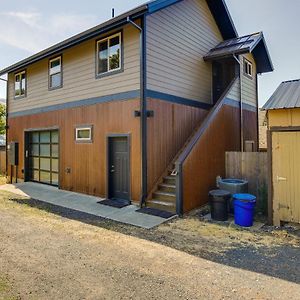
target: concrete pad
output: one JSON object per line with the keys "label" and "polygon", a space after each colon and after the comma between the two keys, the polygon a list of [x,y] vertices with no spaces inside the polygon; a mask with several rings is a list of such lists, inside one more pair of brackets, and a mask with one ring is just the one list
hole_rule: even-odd
{"label": "concrete pad", "polygon": [[121,209],[99,204],[102,198],[61,190],[55,187],[31,182],[25,182],[27,183],[9,184],[0,186],[0,190],[6,191],[41,201],[58,206],[86,213],[96,216],[113,220],[119,222],[131,225],[148,229],[152,228],[161,224],[169,220],[159,217],[136,212],[140,208],[134,205],[127,206]]}

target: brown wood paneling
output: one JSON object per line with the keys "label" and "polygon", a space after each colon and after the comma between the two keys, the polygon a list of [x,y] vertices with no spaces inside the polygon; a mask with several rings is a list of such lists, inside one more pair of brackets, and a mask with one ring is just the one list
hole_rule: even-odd
{"label": "brown wood paneling", "polygon": [[244,126],[244,141],[253,141],[255,142],[255,146],[254,149],[258,150],[258,125],[258,114],[259,113],[246,110],[243,110]]}
{"label": "brown wood paneling", "polygon": [[178,152],[183,146],[192,133],[201,123],[209,111],[207,111],[202,109],[184,105],[172,103],[155,99],[148,99],[148,110],[154,110],[154,117],[148,119],[147,139],[148,155],[148,192],[150,191],[156,182],[162,175],[165,170],[175,157]]}
{"label": "brown wood paneling", "polygon": [[[24,175],[21,170],[24,169],[24,131],[30,129],[37,129],[53,127],[58,127],[60,132],[60,188],[64,189],[93,195],[102,196],[106,196],[106,150],[107,143],[106,136],[109,134],[130,134],[131,138],[131,191],[133,200],[138,201],[140,197],[141,188],[140,123],[140,119],[134,117],[133,111],[139,110],[140,104],[138,99],[105,103],[82,107],[62,110],[28,116],[9,118],[8,123],[9,127],[8,136],[8,141],[18,141],[20,148],[19,158],[20,164],[18,173],[18,177],[23,179]],[[75,129],[76,125],[93,125],[93,143],[75,143]],[[66,168],[71,168],[71,174],[66,174]]]}
{"label": "brown wood paneling", "polygon": [[209,190],[214,189],[216,185],[216,177],[219,175],[223,177],[225,176],[225,151],[236,151],[240,150],[240,112],[238,108],[224,105],[195,146],[183,164],[183,200],[184,212],[186,212],[203,205],[208,202],[208,194]]}

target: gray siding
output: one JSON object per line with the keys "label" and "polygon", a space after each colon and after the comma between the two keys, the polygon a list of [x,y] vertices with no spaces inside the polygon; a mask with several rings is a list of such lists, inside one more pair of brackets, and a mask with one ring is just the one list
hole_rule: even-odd
{"label": "gray siding", "polygon": [[238,101],[239,103],[240,99],[240,80],[241,79],[237,78],[234,83],[227,95],[226,97],[232,100]]}
{"label": "gray siding", "polygon": [[[243,56],[252,63],[253,67],[253,78],[251,79],[247,77],[243,74],[242,77],[242,98],[244,103],[251,105],[255,107],[257,106],[257,89],[256,84],[257,86],[256,79],[256,73],[257,75],[256,67],[256,63],[254,59],[252,54],[247,54]],[[244,67],[242,63],[242,68]]]}
{"label": "gray siding", "polygon": [[185,0],[151,15],[147,17],[147,85],[148,89],[169,94],[194,100],[199,100],[207,103],[211,103],[212,70],[211,64],[203,61],[203,57],[210,49],[214,47],[223,40],[219,30],[205,0]]}
{"label": "gray siding", "polygon": [[14,112],[64,103],[79,100],[103,96],[140,89],[140,70],[139,41],[139,32],[131,26],[126,26],[123,31],[124,53],[124,72],[108,76],[98,79],[95,78],[95,61],[96,57],[95,48],[95,40],[91,40],[66,50],[63,54],[63,88],[51,91],[48,91],[48,58],[31,65],[27,69],[27,97],[19,100],[14,100],[14,74],[9,74],[9,113]]}

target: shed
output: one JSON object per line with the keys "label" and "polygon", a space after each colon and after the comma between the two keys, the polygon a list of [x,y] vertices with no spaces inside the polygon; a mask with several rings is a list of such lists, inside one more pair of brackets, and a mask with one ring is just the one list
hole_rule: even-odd
{"label": "shed", "polygon": [[295,80],[282,82],[266,104],[262,108],[267,111],[268,123],[268,147],[270,172],[269,197],[269,216],[274,225],[278,226],[283,222],[300,223],[300,186],[299,184],[300,174],[300,85],[300,80]]}

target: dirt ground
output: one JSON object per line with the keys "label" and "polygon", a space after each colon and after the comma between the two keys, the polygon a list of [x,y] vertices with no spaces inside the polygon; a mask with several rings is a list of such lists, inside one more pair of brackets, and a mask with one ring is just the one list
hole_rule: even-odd
{"label": "dirt ground", "polygon": [[203,222],[196,217],[175,220],[151,230],[145,230],[112,222],[84,214],[56,207],[33,200],[24,199],[1,191],[0,198],[0,299],[190,299],[299,299],[300,291],[300,239],[297,231],[275,230],[266,227],[264,232],[250,232]]}

